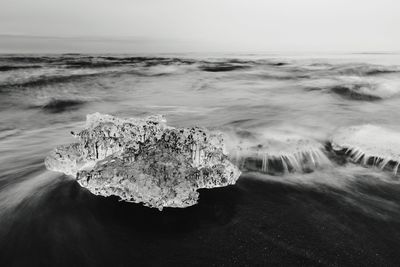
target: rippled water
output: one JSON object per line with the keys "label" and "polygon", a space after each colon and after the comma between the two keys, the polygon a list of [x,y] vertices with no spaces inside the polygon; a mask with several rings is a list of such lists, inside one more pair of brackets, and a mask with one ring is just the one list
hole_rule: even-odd
{"label": "rippled water", "polygon": [[45,170],[43,160],[47,153],[57,145],[72,142],[70,131],[82,129],[87,113],[99,112],[128,117],[164,114],[171,126],[202,126],[227,132],[254,134],[266,138],[296,135],[324,145],[338,127],[369,123],[400,130],[400,56],[395,54],[352,54],[348,55],[219,55],[210,56],[190,55],[168,55],[145,57],[125,55],[1,55],[0,60],[0,259],[4,266],[15,266],[141,265],[277,265],[372,265],[399,266],[398,249],[400,242],[400,184],[396,175],[376,169],[335,162],[309,173],[263,174],[259,172],[244,173],[235,186],[201,191],[199,205],[185,209],[167,209],[161,212],[112,198],[96,197],[80,187],[72,178]]}

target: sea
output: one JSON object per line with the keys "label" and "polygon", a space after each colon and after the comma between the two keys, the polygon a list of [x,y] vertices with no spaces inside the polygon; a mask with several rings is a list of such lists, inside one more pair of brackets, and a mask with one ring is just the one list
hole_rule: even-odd
{"label": "sea", "polygon": [[[283,140],[288,136],[296,136],[328,148],[336,129],[368,124],[391,129],[400,133],[400,54],[386,53],[283,54],[279,53],[251,54],[225,54],[6,54],[0,55],[0,266],[400,266],[400,183],[398,174],[380,169],[330,157],[328,149],[323,151],[330,162],[308,171],[267,172],[253,168],[244,171],[235,185],[222,188],[201,189],[199,203],[189,208],[166,208],[161,211],[138,204],[124,202],[115,197],[95,196],[77,183],[73,177],[46,170],[43,159],[57,146],[75,141],[71,133],[85,128],[86,115],[97,112],[127,118],[163,114],[169,126],[180,127],[200,126],[215,131],[235,133],[235,143],[254,135],[253,145],[276,138]],[[374,143],[385,142],[394,136],[376,136]],[[297,149],[289,145],[283,150]],[[273,153],[281,153],[277,147]]]}

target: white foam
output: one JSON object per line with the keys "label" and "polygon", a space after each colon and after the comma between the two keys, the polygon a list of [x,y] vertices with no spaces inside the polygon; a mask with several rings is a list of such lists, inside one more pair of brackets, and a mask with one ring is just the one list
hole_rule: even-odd
{"label": "white foam", "polygon": [[231,137],[227,142],[228,146],[228,151],[232,160],[238,164],[240,168],[244,168],[247,166],[242,166],[246,159],[253,158],[263,161],[259,171],[267,173],[273,172],[270,165],[274,162],[282,166],[284,174],[292,171],[301,172],[307,169],[315,169],[323,166],[330,165],[330,161],[324,153],[324,148],[322,144],[310,139],[298,135],[287,133],[269,131],[252,139],[235,139]]}
{"label": "white foam", "polygon": [[356,126],[339,129],[333,136],[331,141],[334,150],[338,151],[346,149],[346,153],[354,162],[366,165],[370,165],[372,160],[372,165],[383,169],[388,166],[389,161],[395,164],[391,167],[395,175],[397,173],[400,162],[400,133],[390,129],[385,129],[385,128],[367,124],[369,125]]}
{"label": "white foam", "polygon": [[379,83],[379,84],[376,90],[376,94],[383,98],[389,98],[400,94],[400,81],[398,80],[386,80],[383,82]]}
{"label": "white foam", "polygon": [[400,94],[400,80],[396,79],[388,79],[384,77],[380,78],[371,78],[355,76],[341,76],[337,85],[346,85],[350,87],[354,87],[358,88],[355,91],[362,94],[375,96],[384,99],[392,97]]}

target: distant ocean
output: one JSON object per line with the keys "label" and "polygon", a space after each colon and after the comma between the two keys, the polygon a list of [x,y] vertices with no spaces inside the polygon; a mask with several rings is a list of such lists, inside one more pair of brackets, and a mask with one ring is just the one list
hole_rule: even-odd
{"label": "distant ocean", "polygon": [[[297,136],[325,146],[333,132],[340,127],[367,124],[385,127],[400,132],[400,54],[364,54],[304,55],[264,54],[176,55],[92,55],[88,54],[0,55],[0,266],[263,266],[400,266],[400,183],[397,175],[374,168],[367,168],[350,163],[330,162],[329,166],[304,173],[267,173],[255,168],[243,173],[235,186],[201,191],[199,205],[184,209],[165,208],[162,212],[136,204],[121,202],[112,197],[107,198],[95,196],[79,186],[72,178],[46,170],[43,161],[51,149],[60,144],[70,143],[73,139],[69,132],[84,128],[86,114],[97,112],[126,117],[139,117],[164,113],[169,125],[180,127],[199,126],[234,134],[240,139],[255,136],[268,138]],[[252,141],[254,146],[263,141],[258,139]]]}

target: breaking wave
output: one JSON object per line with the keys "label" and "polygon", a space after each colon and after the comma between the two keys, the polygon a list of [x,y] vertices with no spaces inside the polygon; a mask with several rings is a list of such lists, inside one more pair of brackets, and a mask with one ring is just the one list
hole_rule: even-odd
{"label": "breaking wave", "polygon": [[307,91],[321,91],[338,95],[345,99],[351,100],[366,101],[373,101],[391,98],[391,97],[395,96],[400,95],[400,80],[394,80],[386,79],[378,80],[362,79],[358,77],[352,77],[344,79],[343,77],[332,80],[327,79],[323,80],[315,80],[314,84],[310,82],[311,86],[305,86]]}
{"label": "breaking wave", "polygon": [[59,113],[63,112],[77,109],[84,105],[86,102],[82,100],[76,99],[51,99],[49,102],[42,106],[42,109],[47,112],[52,113]]}
{"label": "breaking wave", "polygon": [[362,100],[371,101],[383,99],[379,96],[373,94],[377,92],[374,90],[375,86],[374,85],[364,84],[350,84],[348,85],[342,85],[334,86],[328,89],[330,91],[333,93],[337,94],[347,99],[356,100]]}
{"label": "breaking wave", "polygon": [[331,142],[334,150],[350,158],[352,162],[367,166],[377,167],[382,170],[387,169],[391,170],[396,176],[400,163],[400,133],[389,129],[373,125],[363,125],[361,126],[356,126],[339,129],[333,136]]}
{"label": "breaking wave", "polygon": [[307,173],[323,167],[332,165],[330,161],[325,153],[324,146],[320,143],[311,139],[295,134],[279,131],[269,131],[261,134],[245,132],[239,132],[227,136],[227,146],[231,159],[241,170],[248,171],[255,171],[275,175],[296,172]]}

